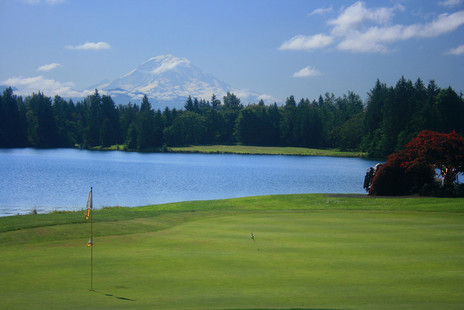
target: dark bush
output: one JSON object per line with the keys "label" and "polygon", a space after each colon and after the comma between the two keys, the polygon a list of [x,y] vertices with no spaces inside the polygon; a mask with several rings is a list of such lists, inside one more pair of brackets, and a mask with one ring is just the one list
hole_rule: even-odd
{"label": "dark bush", "polygon": [[370,195],[383,195],[388,196],[405,195],[417,193],[429,185],[433,184],[435,172],[429,165],[418,163],[405,169],[403,166],[403,162],[407,161],[407,156],[403,151],[389,156],[386,163],[381,167],[375,175],[372,181],[372,185],[369,192]]}

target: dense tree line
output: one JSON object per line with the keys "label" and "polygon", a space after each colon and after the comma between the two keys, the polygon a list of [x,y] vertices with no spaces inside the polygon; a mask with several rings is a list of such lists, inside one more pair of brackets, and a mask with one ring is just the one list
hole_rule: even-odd
{"label": "dense tree line", "polygon": [[366,150],[373,156],[385,156],[400,149],[423,130],[428,130],[445,133],[449,133],[454,130],[462,136],[464,132],[464,102],[462,96],[457,94],[452,88],[440,89],[433,80],[426,87],[420,78],[414,84],[403,77],[397,83],[395,87],[388,87],[378,80],[369,94],[365,116],[363,141],[361,147]]}
{"label": "dense tree line", "polygon": [[100,95],[97,91],[83,100],[75,103],[57,96],[52,99],[39,92],[25,98],[13,94],[12,88],[7,88],[0,98],[0,147],[34,147],[41,148],[82,146],[88,148],[97,146],[124,145],[131,150],[158,150],[166,146],[209,144],[239,144],[266,146],[292,146],[322,148],[339,148],[343,150],[366,150],[372,156],[385,156],[399,149],[424,129],[442,132],[456,131],[464,135],[464,99],[451,88],[439,89],[432,80],[427,86],[419,79],[414,83],[402,77],[394,88],[377,81],[365,104],[357,94],[350,92],[340,97],[327,93],[316,100],[302,99],[298,101],[291,95],[283,105],[265,105],[263,101],[245,106],[235,94],[229,93],[220,100],[215,95],[209,100],[188,97],[182,110],[170,109],[154,110],[146,95],[139,106],[131,103],[117,106],[110,96]]}

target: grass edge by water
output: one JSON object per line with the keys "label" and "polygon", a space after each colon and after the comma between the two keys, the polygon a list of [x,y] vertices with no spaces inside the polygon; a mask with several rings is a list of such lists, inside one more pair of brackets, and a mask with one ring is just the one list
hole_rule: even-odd
{"label": "grass edge by water", "polygon": [[[409,197],[372,197],[365,195],[323,194],[289,194],[285,195],[272,195],[213,200],[188,201],[135,207],[107,207],[93,210],[95,222],[132,221],[138,219],[166,216],[185,217],[191,218],[195,213],[214,214],[227,212],[268,211],[288,211],[342,210],[351,211],[359,210],[370,211],[413,212],[464,212],[464,198]],[[0,234],[7,232],[70,224],[82,224],[86,223],[83,210],[79,211],[53,212],[45,214],[31,214],[2,217],[0,221]]]}
{"label": "grass edge by water", "polygon": [[367,153],[354,151],[342,151],[338,149],[320,149],[297,147],[278,147],[256,146],[234,145],[191,145],[193,146],[181,147],[173,147],[169,148],[169,152],[174,153],[192,153],[215,154],[229,154],[252,155],[281,155],[304,156],[317,156],[340,157],[358,157],[363,158],[367,157]]}

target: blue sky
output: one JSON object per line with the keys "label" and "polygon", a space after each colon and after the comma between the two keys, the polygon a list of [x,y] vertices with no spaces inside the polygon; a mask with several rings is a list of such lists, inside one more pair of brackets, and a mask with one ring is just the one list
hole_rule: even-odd
{"label": "blue sky", "polygon": [[464,0],[328,1],[290,0],[143,0],[0,0],[0,28],[2,32],[2,42],[0,50],[0,83],[18,87],[18,94],[42,91],[49,95],[72,96],[105,80],[112,80],[127,73],[149,58],[160,55],[169,54],[189,59],[192,64],[239,89],[248,89],[269,95],[283,100],[290,95],[313,99],[326,92],[332,92],[337,96],[353,91],[366,98],[366,94],[374,85],[377,78],[392,86],[403,76],[414,81],[420,76],[425,83],[434,78],[440,87],[452,86],[457,92],[464,91]]}

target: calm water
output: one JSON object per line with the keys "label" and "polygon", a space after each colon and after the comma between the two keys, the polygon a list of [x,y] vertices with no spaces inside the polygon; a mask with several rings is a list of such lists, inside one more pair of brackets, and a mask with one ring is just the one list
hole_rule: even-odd
{"label": "calm water", "polygon": [[377,162],[355,158],[243,155],[175,154],[149,154],[118,152],[102,152],[68,149],[46,150],[14,149],[12,150],[0,150],[0,216],[27,213],[36,208],[40,213],[58,210],[79,210],[85,207],[89,188],[93,187],[95,207],[110,206],[135,206],[192,200],[200,200],[274,194],[303,193],[364,193],[362,185],[366,170]]}

